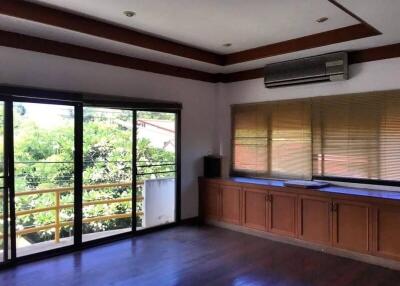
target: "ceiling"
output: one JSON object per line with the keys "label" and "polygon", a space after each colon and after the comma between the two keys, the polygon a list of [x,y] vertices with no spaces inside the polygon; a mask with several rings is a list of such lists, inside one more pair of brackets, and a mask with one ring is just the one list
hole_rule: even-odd
{"label": "ceiling", "polygon": [[[226,66],[201,61],[141,47],[75,31],[11,16],[0,14],[0,29],[114,53],[213,73],[226,73],[261,67],[267,63],[341,50],[357,50],[400,42],[400,34],[397,30],[400,25],[400,0],[336,0],[344,7],[362,19],[355,17],[327,0],[251,0],[247,1],[239,0],[125,0],[29,0],[33,3],[48,6],[130,29],[221,55],[225,55],[276,43],[359,24],[363,20],[381,32],[381,35],[367,37],[360,39],[263,58],[250,60]],[[122,15],[125,10],[134,10],[138,14],[131,18]],[[315,21],[321,17],[329,17],[328,21],[319,24]],[[224,47],[223,43],[232,43],[232,47]]]}
{"label": "ceiling", "polygon": [[[253,0],[249,1],[237,0],[147,0],[119,0],[115,1],[103,0],[30,0],[33,2],[48,5],[130,28],[180,42],[188,45],[222,54],[230,53],[287,40],[351,25],[359,22],[327,1],[315,0]],[[136,16],[129,18],[122,13],[127,10],[136,11]],[[319,24],[314,21],[323,16],[329,17],[330,21]],[[233,43],[229,48],[223,47],[223,43]]]}

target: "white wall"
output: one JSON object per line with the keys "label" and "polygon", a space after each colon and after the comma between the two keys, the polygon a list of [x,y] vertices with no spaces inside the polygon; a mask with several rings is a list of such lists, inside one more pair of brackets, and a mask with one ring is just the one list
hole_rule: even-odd
{"label": "white wall", "polygon": [[256,102],[320,96],[382,90],[400,89],[400,79],[399,75],[400,67],[400,58],[358,64],[350,66],[350,80],[346,81],[304,85],[271,89],[264,88],[263,78],[227,84],[219,84],[217,91],[218,113],[217,117],[218,127],[215,132],[215,137],[218,138],[216,149],[224,158],[223,169],[224,176],[228,176],[229,170],[231,149],[230,118],[230,107],[232,104]]}
{"label": "white wall", "polygon": [[228,175],[230,160],[230,105],[240,103],[329,95],[381,90],[400,89],[400,79],[398,75],[400,68],[400,59],[395,59],[352,65],[350,69],[351,77],[349,81],[298,86],[273,89],[264,89],[263,79],[259,79],[226,84],[213,84],[121,68],[100,64],[54,56],[8,48],[0,47],[0,84],[11,84],[63,90],[175,101],[183,103],[182,121],[182,218],[188,218],[198,215],[198,200],[197,177],[202,174],[202,156],[212,153],[219,153],[224,156],[224,176]]}
{"label": "white wall", "polygon": [[77,60],[9,48],[0,47],[0,84],[10,84],[71,91],[96,93],[114,95],[165,100],[181,102],[183,106],[182,115],[182,204],[182,218],[189,218],[197,215],[198,209],[197,177],[202,174],[202,156],[212,152],[214,143],[213,135],[214,121],[214,102],[216,86],[214,84],[161,75]]}

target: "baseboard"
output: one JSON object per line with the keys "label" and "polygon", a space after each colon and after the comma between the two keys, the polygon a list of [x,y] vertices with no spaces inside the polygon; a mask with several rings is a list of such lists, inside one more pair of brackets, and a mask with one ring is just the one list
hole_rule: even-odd
{"label": "baseboard", "polygon": [[199,225],[200,223],[201,222],[199,217],[197,216],[195,217],[194,217],[182,219],[181,220],[179,223],[181,225]]}
{"label": "baseboard", "polygon": [[275,234],[248,228],[243,226],[235,225],[222,222],[218,221],[208,220],[206,222],[207,224],[235,231],[275,241],[292,245],[306,248],[334,255],[351,259],[387,268],[395,270],[400,270],[400,262],[395,261],[391,260],[366,254],[363,254],[347,250],[339,249],[331,247],[327,247],[319,245],[298,239],[289,237],[280,236]]}

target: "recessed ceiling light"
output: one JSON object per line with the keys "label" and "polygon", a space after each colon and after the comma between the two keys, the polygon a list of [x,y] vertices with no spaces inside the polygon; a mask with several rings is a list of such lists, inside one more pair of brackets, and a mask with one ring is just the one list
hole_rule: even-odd
{"label": "recessed ceiling light", "polygon": [[232,45],[232,43],[226,43],[221,46],[225,47],[231,47]]}
{"label": "recessed ceiling light", "polygon": [[322,17],[316,20],[317,23],[322,23],[327,21],[328,19],[328,17]]}
{"label": "recessed ceiling light", "polygon": [[136,15],[137,14],[133,11],[124,11],[123,14],[128,17],[132,17]]}

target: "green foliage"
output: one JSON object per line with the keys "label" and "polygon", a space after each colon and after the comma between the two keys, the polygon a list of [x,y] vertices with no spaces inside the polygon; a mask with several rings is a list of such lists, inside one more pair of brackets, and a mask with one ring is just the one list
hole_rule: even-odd
{"label": "green foliage", "polygon": [[138,114],[138,118],[143,119],[152,119],[167,120],[174,121],[175,119],[175,114],[173,113],[163,113],[153,112],[143,111],[139,111]]}

